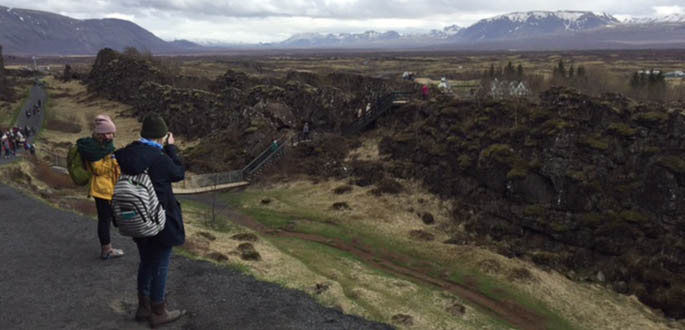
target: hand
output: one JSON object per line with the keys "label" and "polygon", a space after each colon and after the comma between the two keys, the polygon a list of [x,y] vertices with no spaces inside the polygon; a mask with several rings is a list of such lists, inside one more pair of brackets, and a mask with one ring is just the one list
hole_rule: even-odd
{"label": "hand", "polygon": [[173,133],[169,132],[167,136],[166,143],[167,144],[174,144],[175,142],[175,140],[173,136]]}

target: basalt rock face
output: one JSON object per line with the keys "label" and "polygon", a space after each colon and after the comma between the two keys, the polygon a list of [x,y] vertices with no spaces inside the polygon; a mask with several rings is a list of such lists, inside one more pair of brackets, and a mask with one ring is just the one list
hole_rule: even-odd
{"label": "basalt rock face", "polygon": [[669,317],[685,318],[682,302],[685,297],[685,109],[682,105],[639,104],[616,94],[597,98],[581,95],[572,90],[556,88],[542,94],[538,103],[504,101],[480,103],[462,102],[398,111],[395,125],[406,127],[380,142],[380,152],[391,155],[394,162],[385,168],[398,177],[419,178],[434,192],[454,201],[453,219],[482,238],[491,239],[501,253],[531,259],[537,263],[562,271],[579,280],[607,281],[612,288],[623,293],[635,293],[645,304],[662,309]]}
{"label": "basalt rock face", "polygon": [[137,101],[138,91],[142,83],[147,82],[155,82],[163,84],[168,83],[171,78],[147,61],[123,55],[109,48],[105,48],[98,52],[95,62],[87,79],[88,91],[120,102],[133,105]]}
{"label": "basalt rock face", "polygon": [[192,170],[201,172],[239,169],[276,139],[300,130],[304,122],[310,122],[310,129],[320,132],[338,132],[356,119],[357,110],[373,102],[377,97],[398,89],[406,89],[406,82],[395,82],[349,74],[338,74],[320,75],[292,72],[281,78],[255,78],[243,73],[230,70],[211,83],[197,82],[204,89],[175,87],[180,80],[184,85],[192,85],[193,80],[188,77],[173,77],[150,62],[143,59],[123,55],[110,49],[103,49],[98,55],[88,78],[89,91],[133,106],[135,116],[141,119],[147,114],[153,112],[161,114],[165,119],[171,131],[192,139],[199,138],[203,139],[201,144],[187,151],[189,165]]}

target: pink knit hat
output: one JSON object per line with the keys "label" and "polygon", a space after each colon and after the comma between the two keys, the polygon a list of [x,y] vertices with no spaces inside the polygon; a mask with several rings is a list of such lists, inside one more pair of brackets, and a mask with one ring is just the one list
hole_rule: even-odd
{"label": "pink knit hat", "polygon": [[104,134],[109,133],[114,133],[116,132],[116,128],[113,122],[109,116],[105,114],[101,114],[97,116],[96,117],[94,121],[95,125],[94,126],[94,133],[100,133]]}

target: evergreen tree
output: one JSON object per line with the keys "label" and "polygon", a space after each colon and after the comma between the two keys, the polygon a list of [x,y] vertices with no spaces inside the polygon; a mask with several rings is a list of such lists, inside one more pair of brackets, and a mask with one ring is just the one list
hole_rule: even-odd
{"label": "evergreen tree", "polygon": [[553,77],[558,80],[562,79],[566,77],[566,70],[564,65],[563,60],[560,59],[557,66],[553,71]]}
{"label": "evergreen tree", "polygon": [[571,65],[568,71],[568,77],[569,79],[573,79],[574,77],[574,69],[573,65]]}
{"label": "evergreen tree", "polygon": [[639,72],[634,72],[634,73],[631,78],[630,83],[631,88],[636,89],[640,87],[641,85],[640,78],[640,74],[637,73]]}
{"label": "evergreen tree", "polygon": [[583,65],[579,65],[577,69],[577,76],[580,78],[584,78],[586,73]]}
{"label": "evergreen tree", "polygon": [[495,76],[495,68],[494,64],[491,64],[491,65],[489,69],[488,75],[490,78],[494,78]]}
{"label": "evergreen tree", "polygon": [[517,68],[517,72],[516,76],[517,80],[522,81],[524,77],[523,68],[521,64],[518,64]]}
{"label": "evergreen tree", "polygon": [[513,80],[515,77],[516,72],[514,67],[511,61],[509,61],[506,66],[504,70],[504,78],[507,80]]}

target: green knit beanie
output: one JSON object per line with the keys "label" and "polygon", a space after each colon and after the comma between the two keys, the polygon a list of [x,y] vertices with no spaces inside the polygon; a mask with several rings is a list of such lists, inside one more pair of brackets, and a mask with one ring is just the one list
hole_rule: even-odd
{"label": "green knit beanie", "polygon": [[168,129],[166,124],[163,118],[157,114],[150,114],[145,117],[143,121],[142,128],[140,133],[141,137],[148,139],[156,139],[163,138],[168,133]]}

